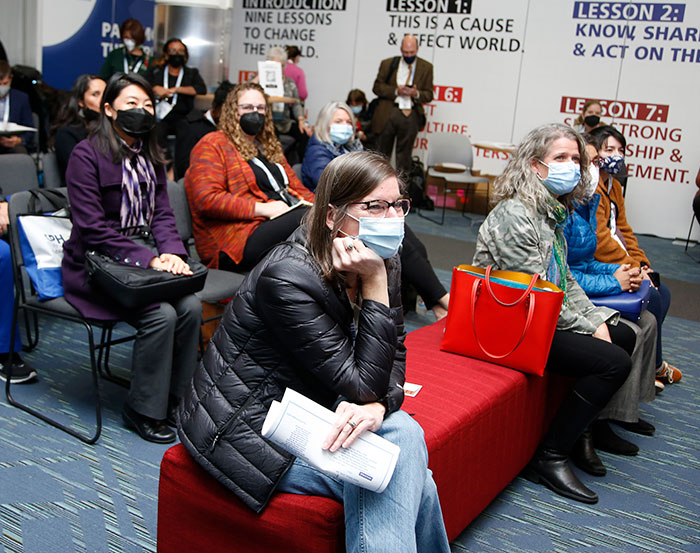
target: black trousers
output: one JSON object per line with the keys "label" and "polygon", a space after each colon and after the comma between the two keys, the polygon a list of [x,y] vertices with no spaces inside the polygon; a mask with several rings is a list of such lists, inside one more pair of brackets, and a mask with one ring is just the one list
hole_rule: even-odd
{"label": "black trousers", "polygon": [[406,284],[413,286],[423,299],[427,308],[430,309],[436,305],[440,299],[447,293],[434,271],[429,261],[426,248],[409,226],[405,225],[405,236],[403,242],[403,248],[401,252],[402,274],[402,281]]}
{"label": "black trousers", "polygon": [[630,356],[634,348],[635,340],[634,330],[625,325],[608,326],[613,344],[591,336],[568,331],[555,331],[546,367],[548,371],[563,375],[577,377],[573,390],[589,402],[602,408],[607,404],[617,390],[625,381],[631,368]]}
{"label": "black trousers", "polygon": [[420,117],[414,107],[408,117],[404,115],[395,105],[385,126],[376,139],[376,146],[377,150],[386,156],[390,158],[394,144],[394,140],[396,140],[396,162],[397,170],[406,175],[410,172],[413,146],[416,137],[420,129]]}

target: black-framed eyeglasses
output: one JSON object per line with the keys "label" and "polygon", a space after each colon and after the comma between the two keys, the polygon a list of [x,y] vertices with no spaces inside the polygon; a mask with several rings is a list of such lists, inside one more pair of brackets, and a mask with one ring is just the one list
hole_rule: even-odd
{"label": "black-framed eyeglasses", "polygon": [[393,207],[399,216],[406,216],[410,210],[410,200],[403,198],[397,200],[394,202],[388,202],[384,200],[374,200],[368,201],[352,202],[351,205],[362,205],[364,210],[368,212],[369,216],[380,218],[386,217],[389,209]]}

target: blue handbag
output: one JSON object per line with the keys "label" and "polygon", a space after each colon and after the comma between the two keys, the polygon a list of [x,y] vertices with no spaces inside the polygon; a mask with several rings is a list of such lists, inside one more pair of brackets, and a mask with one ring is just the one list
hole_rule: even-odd
{"label": "blue handbag", "polygon": [[589,298],[592,303],[597,306],[604,306],[619,311],[622,317],[635,323],[639,320],[642,310],[647,309],[650,295],[650,285],[649,281],[645,280],[641,284],[638,290],[634,292],[624,292],[617,294],[607,296],[591,297]]}

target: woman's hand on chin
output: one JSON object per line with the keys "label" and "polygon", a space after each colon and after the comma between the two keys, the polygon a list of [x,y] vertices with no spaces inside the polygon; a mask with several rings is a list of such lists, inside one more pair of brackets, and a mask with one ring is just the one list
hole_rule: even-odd
{"label": "woman's hand on chin", "polygon": [[360,240],[347,236],[343,237],[336,237],[333,241],[332,252],[333,266],[336,271],[344,273],[355,274],[360,278],[362,295],[363,299],[370,299],[384,304],[389,305],[387,274],[384,260],[368,247]]}
{"label": "woman's hand on chin", "polygon": [[188,264],[177,255],[165,253],[157,257],[152,258],[149,264],[149,267],[157,270],[169,272],[175,274],[191,275],[193,274]]}
{"label": "woman's hand on chin", "polygon": [[354,273],[363,278],[370,278],[378,273],[383,273],[386,277],[386,271],[383,259],[377,255],[374,251],[367,247],[361,240],[352,238],[348,236],[338,236],[333,241],[332,253],[333,265],[338,272]]}
{"label": "woman's hand on chin", "polygon": [[366,430],[376,431],[381,427],[386,410],[383,404],[377,402],[361,405],[341,401],[336,410],[336,419],[329,433],[321,446],[332,452],[337,451],[340,447],[347,448]]}

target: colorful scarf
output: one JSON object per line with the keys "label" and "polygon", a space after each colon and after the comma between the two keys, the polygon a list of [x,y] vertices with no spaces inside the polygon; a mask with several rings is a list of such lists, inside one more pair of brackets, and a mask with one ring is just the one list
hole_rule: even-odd
{"label": "colorful scarf", "polygon": [[[136,141],[131,147],[124,143],[129,153],[122,159],[122,175],[121,194],[120,223],[126,234],[134,234],[140,226],[150,226],[154,211],[155,203],[155,173],[152,163],[141,154],[142,145],[141,141]],[[145,184],[142,189],[141,182]]]}
{"label": "colorful scarf", "polygon": [[554,219],[556,223],[554,232],[553,251],[547,271],[547,280],[557,285],[564,293],[564,302],[567,299],[566,288],[567,254],[566,249],[566,244],[563,229],[567,216],[567,210],[559,201],[552,197],[549,204],[550,210],[550,214]]}

